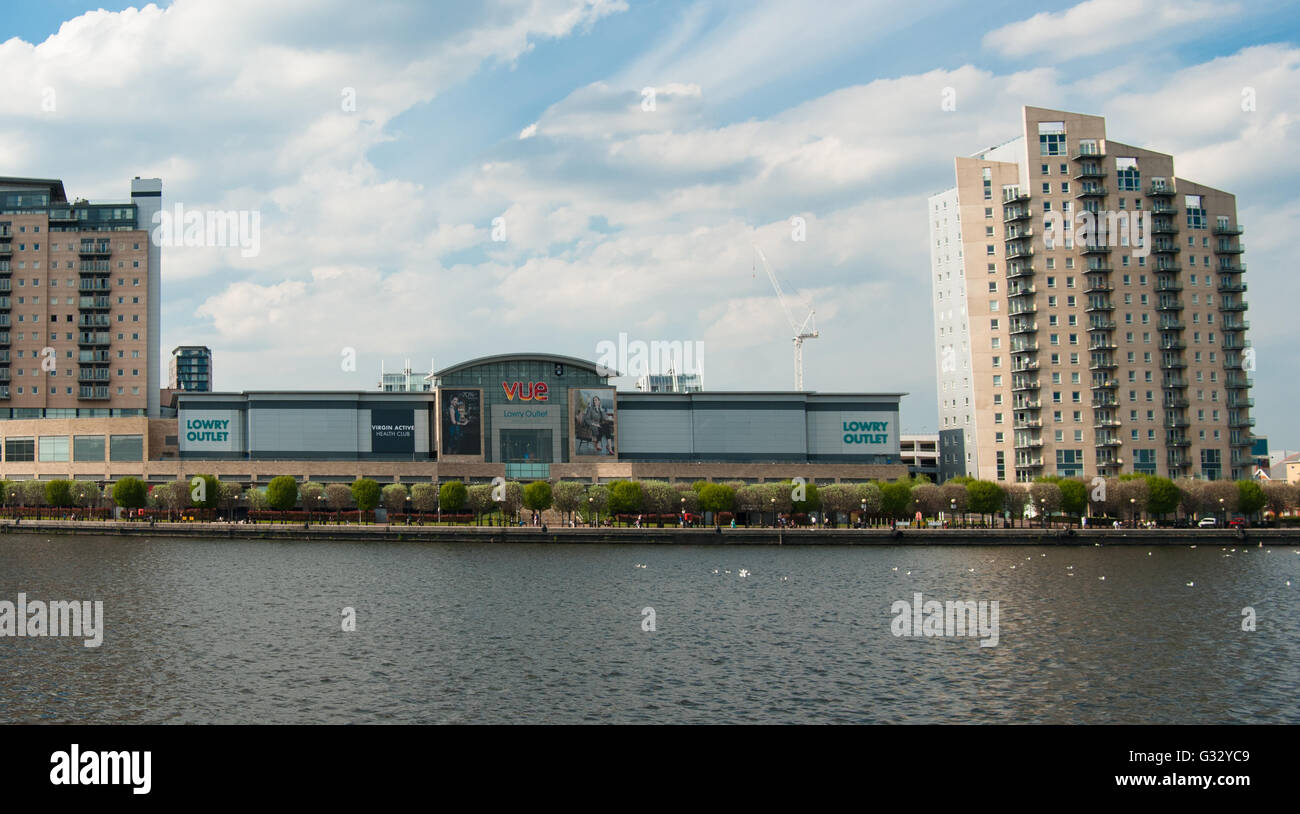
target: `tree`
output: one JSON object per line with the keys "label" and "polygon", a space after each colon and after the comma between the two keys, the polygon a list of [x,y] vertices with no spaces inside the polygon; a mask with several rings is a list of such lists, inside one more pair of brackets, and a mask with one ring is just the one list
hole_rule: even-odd
{"label": "tree", "polygon": [[1062,509],[1068,516],[1080,517],[1087,512],[1089,492],[1087,485],[1081,480],[1072,478],[1065,478],[1056,483],[1061,492]]}
{"label": "tree", "polygon": [[823,509],[830,513],[832,523],[838,525],[839,514],[849,515],[859,508],[855,500],[853,485],[844,483],[827,484],[819,491]]}
{"label": "tree", "polygon": [[1022,485],[1012,483],[1001,488],[1004,494],[1003,506],[1013,519],[1023,521],[1025,509],[1029,501],[1030,497],[1028,489]]}
{"label": "tree", "polygon": [[1217,480],[1204,483],[1201,492],[1201,512],[1209,514],[1217,514],[1221,512],[1227,514],[1237,511],[1239,502],[1240,494],[1236,484],[1231,481]]}
{"label": "tree", "polygon": [[347,485],[336,483],[326,485],[325,491],[326,504],[332,511],[339,512],[346,510],[351,506],[353,498],[351,488]]}
{"label": "tree", "polygon": [[297,503],[298,493],[298,483],[292,476],[277,476],[271,480],[267,487],[267,498],[270,508],[277,511],[285,511],[292,510]]}
{"label": "tree", "polygon": [[924,483],[913,486],[910,491],[910,510],[921,513],[923,517],[934,517],[948,508],[948,503],[944,501],[941,487],[928,483]]}
{"label": "tree", "polygon": [[524,507],[535,512],[544,512],[553,505],[553,492],[550,482],[538,480],[531,483],[524,487],[522,501]]}
{"label": "tree", "polygon": [[439,505],[441,509],[453,514],[459,511],[467,505],[468,497],[468,489],[462,481],[449,481],[441,485],[439,492]]}
{"label": "tree", "polygon": [[63,508],[73,505],[72,481],[59,479],[49,481],[44,484],[45,499],[47,504],[53,507]]}
{"label": "tree", "polygon": [[1061,490],[1057,484],[1047,481],[1036,481],[1029,486],[1029,494],[1031,503],[1042,516],[1042,524],[1046,527],[1047,517],[1058,510],[1061,505]]}
{"label": "tree", "polygon": [[792,510],[799,513],[810,513],[819,510],[822,505],[821,497],[816,483],[811,479],[807,479],[804,485],[804,495],[802,500],[794,500],[795,484],[791,481],[787,482],[791,490]]}
{"label": "tree", "polygon": [[589,521],[593,519],[593,515],[598,520],[599,514],[605,510],[609,503],[610,495],[609,489],[603,485],[592,485],[586,491],[585,500],[581,501],[582,507],[585,513],[585,518]]}
{"label": "tree", "polygon": [[698,494],[691,484],[679,483],[673,487],[677,493],[677,510],[688,513],[694,514],[699,512],[699,498]]}
{"label": "tree", "polygon": [[156,498],[160,506],[167,509],[169,518],[175,513],[189,507],[191,502],[190,486],[187,481],[175,480],[155,487]]}
{"label": "tree", "polygon": [[227,519],[233,519],[234,507],[238,501],[243,492],[242,488],[239,484],[231,482],[221,482],[219,485],[219,499],[226,512]]}
{"label": "tree", "polygon": [[244,496],[248,504],[250,510],[265,510],[269,505],[267,494],[265,489],[255,487],[251,487],[244,491]]}
{"label": "tree", "polygon": [[492,499],[492,486],[488,484],[476,484],[467,488],[467,505],[475,516],[476,524],[482,516],[494,510],[496,506]]}
{"label": "tree", "polygon": [[879,485],[872,483],[856,484],[853,490],[854,500],[858,505],[858,510],[869,516],[878,515],[881,511],[883,500],[883,495]]}
{"label": "tree", "polygon": [[[219,507],[221,499],[221,483],[214,475],[194,475],[189,481],[190,493],[190,505],[200,508],[213,509]],[[202,490],[194,482],[194,478],[202,478]]]}
{"label": "tree", "polygon": [[1004,498],[1003,490],[994,482],[982,480],[976,480],[967,485],[969,500],[968,509],[982,516],[999,514],[1002,509]]}
{"label": "tree", "polygon": [[303,483],[299,489],[299,496],[303,509],[309,512],[317,512],[324,509],[324,497],[325,489],[323,485],[317,482],[308,481]]}
{"label": "tree", "polygon": [[112,487],[112,499],[117,506],[128,509],[136,509],[143,508],[146,504],[148,490],[146,484],[141,480],[130,476],[119,480]]}
{"label": "tree", "polygon": [[940,488],[940,496],[945,509],[949,509],[963,515],[967,512],[969,503],[969,494],[966,484],[972,480],[969,476],[962,476],[951,479]]}
{"label": "tree", "polygon": [[500,501],[500,507],[503,514],[503,522],[506,517],[515,518],[523,504],[523,489],[520,483],[516,481],[507,481],[504,486],[504,499]]}
{"label": "tree", "polygon": [[381,500],[386,509],[391,513],[395,514],[404,512],[406,508],[406,501],[409,495],[407,488],[403,484],[397,483],[384,485],[381,491]]}
{"label": "tree", "polygon": [[350,489],[353,502],[359,512],[373,511],[379,504],[381,495],[378,483],[372,479],[362,478],[357,480],[352,484]]}
{"label": "tree", "polygon": [[585,489],[581,483],[574,481],[562,481],[554,485],[552,492],[554,508],[565,516],[571,519],[574,512],[578,511],[580,502],[585,500],[584,495]]}
{"label": "tree", "polygon": [[1295,507],[1297,499],[1297,491],[1293,485],[1280,481],[1268,481],[1262,485],[1268,510],[1274,513],[1275,517],[1279,517],[1287,511]]}
{"label": "tree", "polygon": [[1149,496],[1148,501],[1148,511],[1153,514],[1162,518],[1166,515],[1177,511],[1180,502],[1181,494],[1176,484],[1170,478],[1155,476],[1149,476],[1148,481]]}
{"label": "tree", "polygon": [[677,508],[678,496],[676,491],[665,481],[652,480],[642,482],[645,510],[656,515],[659,527],[663,527],[663,515],[675,512]]}
{"label": "tree", "polygon": [[617,481],[609,485],[609,512],[614,515],[638,513],[643,505],[644,496],[640,483],[633,481]]}
{"label": "tree", "polygon": [[1238,509],[1243,515],[1251,516],[1262,510],[1266,503],[1266,497],[1260,484],[1252,480],[1242,480],[1237,482],[1238,492]]}
{"label": "tree", "polygon": [[439,501],[439,491],[436,485],[432,483],[419,483],[412,486],[410,491],[412,505],[415,510],[421,513],[432,513],[438,511]]}
{"label": "tree", "polygon": [[1186,517],[1190,517],[1201,510],[1204,482],[1182,477],[1176,483],[1180,493],[1179,506]]}
{"label": "tree", "polygon": [[1117,488],[1121,517],[1125,514],[1129,515],[1134,522],[1147,510],[1150,494],[1150,487],[1145,478],[1124,479],[1120,481]]}
{"label": "tree", "polygon": [[37,480],[22,481],[22,493],[24,505],[34,507],[38,507],[44,505],[45,501],[45,484]]}
{"label": "tree", "polygon": [[881,493],[881,502],[880,511],[891,519],[902,519],[908,516],[909,506],[911,499],[911,484],[905,480],[883,483],[878,487]]}
{"label": "tree", "polygon": [[92,508],[98,506],[102,493],[97,483],[90,481],[75,481],[72,488],[74,505],[83,508]]}
{"label": "tree", "polygon": [[714,512],[715,526],[720,524],[719,513],[733,510],[735,494],[732,488],[724,484],[710,483],[700,490],[699,496],[701,509],[707,512]]}

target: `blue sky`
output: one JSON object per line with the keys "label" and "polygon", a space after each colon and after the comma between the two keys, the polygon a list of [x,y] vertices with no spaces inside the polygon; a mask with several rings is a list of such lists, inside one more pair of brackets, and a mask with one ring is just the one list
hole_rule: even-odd
{"label": "blue sky", "polygon": [[[1123,0],[1052,3],[769,3],[552,1],[463,4],[179,0],[153,8],[56,2],[9,6],[0,24],[0,174],[60,177],[74,196],[124,198],[132,175],[163,177],[166,200],[193,208],[255,210],[262,216],[261,253],[249,259],[227,249],[169,248],[164,253],[164,346],[202,342],[214,347],[217,387],[372,388],[380,364],[442,365],[489,353],[542,349],[591,358],[598,342],[626,333],[633,338],[705,342],[708,387],[775,389],[790,387],[789,329],[765,279],[753,273],[753,244],[761,244],[795,301],[815,304],[822,336],[805,347],[806,385],[813,389],[905,391],[904,430],[934,431],[936,414],[925,197],[952,184],[952,158],[1013,136],[1021,104],[1106,115],[1111,137],[1175,154],[1180,175],[1234,192],[1246,227],[1259,426],[1276,447],[1300,448],[1290,417],[1300,392],[1293,312],[1300,291],[1283,248],[1300,218],[1298,9],[1296,3]],[[1257,88],[1258,108],[1244,114],[1238,101],[1243,87]],[[790,241],[790,217],[808,222],[807,242]],[[957,89],[957,111],[939,110],[942,88]],[[656,87],[656,110],[643,111],[641,89]],[[55,111],[38,104],[46,88],[58,93]],[[491,239],[496,218],[504,218],[507,240]],[[356,371],[339,364],[349,348],[357,353]],[[355,111],[339,104],[352,91]]]}

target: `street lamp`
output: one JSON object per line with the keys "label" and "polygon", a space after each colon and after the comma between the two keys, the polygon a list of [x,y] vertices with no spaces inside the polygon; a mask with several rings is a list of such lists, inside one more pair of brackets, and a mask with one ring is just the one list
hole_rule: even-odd
{"label": "street lamp", "polygon": [[1223,517],[1223,525],[1226,526],[1225,502],[1224,498],[1219,498],[1220,510],[1221,514]]}
{"label": "street lamp", "polygon": [[589,523],[591,527],[595,527],[594,514],[593,516],[594,508],[594,500],[593,496],[588,498],[589,506]]}
{"label": "street lamp", "polygon": [[1130,499],[1131,511],[1132,527],[1135,528],[1137,527],[1136,522],[1136,510],[1135,506],[1136,500],[1132,496]]}
{"label": "street lamp", "polygon": [[1047,515],[1046,512],[1046,497],[1040,498],[1040,502],[1042,518],[1042,526],[1045,530],[1046,526]]}
{"label": "street lamp", "polygon": [[950,508],[953,520],[954,527],[956,524],[956,501],[953,497],[950,501]]}
{"label": "street lamp", "polygon": [[686,512],[685,507],[686,499],[684,496],[680,498],[681,510],[681,526],[678,527],[685,526],[685,516]]}
{"label": "street lamp", "polygon": [[860,528],[865,528],[865,523],[866,503],[865,499],[861,501],[861,511],[859,524]]}
{"label": "street lamp", "polygon": [[770,503],[773,515],[773,525],[774,529],[777,525],[777,522],[775,504],[775,497],[770,498]]}
{"label": "street lamp", "polygon": [[324,514],[324,495],[318,495],[317,498],[318,503],[317,504],[318,509]]}

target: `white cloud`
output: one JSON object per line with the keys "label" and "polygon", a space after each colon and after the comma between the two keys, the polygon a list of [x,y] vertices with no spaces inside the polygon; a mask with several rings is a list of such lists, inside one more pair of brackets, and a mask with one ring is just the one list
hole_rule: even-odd
{"label": "white cloud", "polygon": [[983,41],[984,46],[1010,57],[1023,57],[1034,54],[1047,54],[1058,60],[1090,55],[1138,44],[1156,44],[1158,37],[1165,37],[1173,30],[1235,15],[1239,10],[1236,4],[1215,3],[1210,0],[1088,0],[1062,12],[1041,12],[1028,19],[1007,25],[987,33]]}

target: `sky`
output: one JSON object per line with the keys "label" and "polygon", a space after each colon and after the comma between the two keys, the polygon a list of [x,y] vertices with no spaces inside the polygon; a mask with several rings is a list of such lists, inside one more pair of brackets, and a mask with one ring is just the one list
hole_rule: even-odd
{"label": "sky", "polygon": [[548,352],[595,360],[602,341],[700,342],[707,389],[781,390],[793,387],[792,328],[753,249],[759,246],[780,281],[796,323],[814,308],[819,337],[804,344],[804,387],[825,392],[903,392],[902,432],[935,432],[937,416],[926,198],[953,185],[953,158],[1016,137],[1023,104],[1104,116],[1114,139],[1174,155],[1178,175],[1236,194],[1244,234],[1258,426],[1273,448],[1300,449],[1297,307],[1300,283],[1284,247],[1300,229],[1300,6],[1271,0],[1087,0],[1081,3],[936,2],[637,2],[633,0],[489,0],[479,3],[187,0],[139,7],[58,1],[6,5],[0,19],[0,175],[61,178],[71,197],[127,201],[131,177],[160,177],[167,209],[241,212],[259,227],[256,252],[235,246],[164,247],[162,348],[201,343],[213,348],[216,389],[373,389],[381,366],[426,370],[496,353]]}

